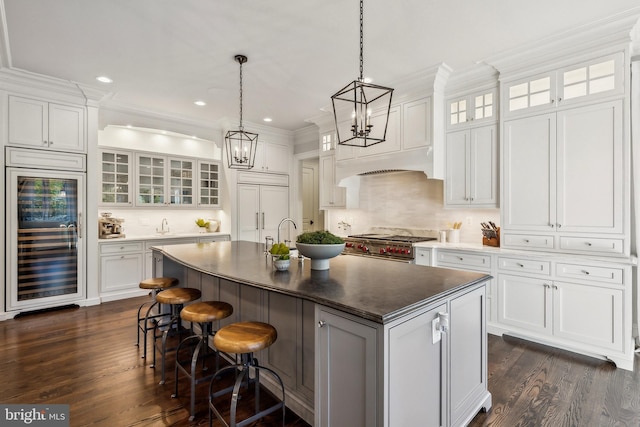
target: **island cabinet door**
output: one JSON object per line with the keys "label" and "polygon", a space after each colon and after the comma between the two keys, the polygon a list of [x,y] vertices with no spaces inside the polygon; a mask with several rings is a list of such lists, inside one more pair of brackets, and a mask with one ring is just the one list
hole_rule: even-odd
{"label": "island cabinet door", "polygon": [[378,395],[378,329],[367,321],[344,313],[321,306],[316,306],[316,364],[315,427],[343,426],[356,427],[370,427],[381,426],[379,414]]}
{"label": "island cabinet door", "polygon": [[490,409],[490,395],[487,389],[487,370],[486,305],[486,291],[484,286],[451,300],[450,307],[450,319],[449,346],[450,359],[449,376],[450,426],[466,426],[481,408]]}
{"label": "island cabinet door", "polygon": [[385,426],[391,427],[428,426],[448,426],[446,412],[446,382],[447,334],[438,332],[440,319],[446,317],[447,305],[442,304],[395,324],[388,329],[385,352],[388,356],[388,361],[385,365],[385,399],[388,403]]}

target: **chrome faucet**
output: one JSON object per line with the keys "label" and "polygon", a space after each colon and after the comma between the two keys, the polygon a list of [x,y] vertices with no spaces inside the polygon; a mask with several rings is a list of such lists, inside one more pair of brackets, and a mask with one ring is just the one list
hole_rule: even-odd
{"label": "chrome faucet", "polygon": [[[163,217],[160,230],[156,229],[157,232],[162,234],[167,233],[170,231],[167,219]],[[165,231],[165,223],[167,227]]]}
{"label": "chrome faucet", "polygon": [[288,217],[281,220],[278,226],[277,233],[277,239],[276,243],[280,243],[280,229],[283,223],[287,222],[291,222],[296,230],[297,228],[297,226],[293,219],[292,219]]}

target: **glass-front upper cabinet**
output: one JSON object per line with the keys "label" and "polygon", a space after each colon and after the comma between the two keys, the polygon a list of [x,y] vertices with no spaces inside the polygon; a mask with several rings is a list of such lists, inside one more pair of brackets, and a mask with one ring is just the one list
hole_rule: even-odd
{"label": "glass-front upper cabinet", "polygon": [[194,161],[189,159],[174,158],[163,156],[157,156],[138,153],[136,157],[137,179],[137,195],[136,206],[193,206],[194,184]]}
{"label": "glass-front upper cabinet", "polygon": [[449,129],[456,128],[466,125],[471,125],[480,122],[488,122],[497,120],[498,107],[497,104],[497,89],[493,88],[471,93],[467,95],[450,98],[447,102],[447,125]]}
{"label": "glass-front upper cabinet", "polygon": [[111,206],[131,206],[133,199],[132,194],[133,186],[131,182],[132,175],[131,172],[133,160],[133,154],[129,152],[123,151],[102,150],[100,153],[101,163],[102,180],[100,204]]}
{"label": "glass-front upper cabinet", "polygon": [[567,105],[619,95],[624,92],[624,56],[621,52],[615,54],[587,61],[526,78],[504,83],[502,94],[505,115],[510,116],[524,114],[561,107]]}
{"label": "glass-front upper cabinet", "polygon": [[198,207],[203,207],[220,208],[221,206],[220,194],[221,164],[217,162],[198,161],[199,173],[199,184]]}

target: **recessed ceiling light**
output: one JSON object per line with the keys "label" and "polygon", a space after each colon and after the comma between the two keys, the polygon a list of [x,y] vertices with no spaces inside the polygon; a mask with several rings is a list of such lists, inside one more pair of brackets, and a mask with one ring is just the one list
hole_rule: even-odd
{"label": "recessed ceiling light", "polygon": [[266,117],[262,120],[265,122],[272,122],[272,118]]}
{"label": "recessed ceiling light", "polygon": [[206,104],[207,103],[201,100],[198,100],[194,102],[195,105],[200,106],[205,106]]}
{"label": "recessed ceiling light", "polygon": [[112,83],[113,81],[112,79],[106,76],[99,76],[95,79],[102,83]]}

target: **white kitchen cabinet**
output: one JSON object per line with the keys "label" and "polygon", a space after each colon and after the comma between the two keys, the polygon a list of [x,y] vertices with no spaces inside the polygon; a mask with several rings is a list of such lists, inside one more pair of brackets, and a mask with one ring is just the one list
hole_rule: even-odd
{"label": "white kitchen cabinet", "polygon": [[415,265],[430,266],[432,265],[432,248],[415,248]]}
{"label": "white kitchen cabinet", "polygon": [[[502,237],[506,247],[538,249],[559,249],[569,252],[621,255],[625,250],[623,218],[625,168],[622,129],[622,101],[612,101],[565,110],[559,112],[512,120],[504,122]],[[599,237],[608,238],[607,242],[599,241]],[[553,236],[559,236],[556,242]]]}
{"label": "white kitchen cabinet", "polygon": [[590,261],[585,263],[576,258],[560,259],[547,257],[537,258],[510,256],[498,258],[499,323],[503,333],[514,333],[553,345],[576,350],[588,354],[603,355],[616,363],[619,368],[633,369],[633,341],[631,323],[631,265]]}
{"label": "white kitchen cabinet", "polygon": [[154,240],[145,240],[143,245],[144,251],[143,253],[144,257],[144,277],[155,277],[157,276],[153,276],[154,272],[154,263],[152,253],[152,247],[157,246],[161,246],[177,244],[196,243],[198,238],[192,237],[177,237],[175,238],[166,238]]}
{"label": "white kitchen cabinet", "polygon": [[[401,125],[400,110],[399,106],[391,106],[389,113],[385,140],[381,142],[368,147],[354,147],[357,158],[363,158],[370,156],[391,153],[400,151],[401,147]],[[385,125],[385,120],[387,117],[387,108],[381,110],[373,111],[370,118],[370,122],[374,129],[383,129]]]}
{"label": "white kitchen cabinet", "polygon": [[[492,255],[479,252],[452,250],[448,249],[437,249],[434,258],[433,256],[435,266],[454,269],[470,271],[493,275],[495,270],[495,260]],[[486,284],[486,303],[487,319],[490,324],[494,324],[498,319],[498,291],[495,278],[491,278]]]}
{"label": "white kitchen cabinet", "polygon": [[126,298],[145,294],[147,292],[139,289],[139,283],[144,279],[144,260],[143,256],[144,246],[143,242],[117,242],[99,242],[100,260],[100,294],[103,301]]}
{"label": "white kitchen cabinet", "polygon": [[85,139],[85,117],[84,108],[80,106],[69,105],[25,98],[11,95],[9,99],[9,137],[8,141],[9,145],[16,145],[34,148],[41,148],[60,151],[84,152],[86,148]]}
{"label": "white kitchen cabinet", "polygon": [[[265,241],[265,237],[269,236],[276,240],[278,233],[278,226],[281,220],[289,216],[289,188],[285,186],[248,184],[237,184],[237,230],[238,240],[246,240],[260,243]],[[288,233],[290,222],[282,227],[280,238],[282,242],[290,237]]]}
{"label": "white kitchen cabinet", "polygon": [[624,55],[621,51],[614,54],[597,58],[532,76],[511,80],[506,80],[502,87],[502,102],[505,117],[512,117],[522,115],[538,114],[544,111],[550,111],[580,103],[597,101],[609,97],[622,95],[624,91]]}
{"label": "white kitchen cabinet", "polygon": [[407,102],[402,104],[402,148],[404,150],[423,147],[431,145],[432,141],[431,135],[432,129],[431,119],[432,115],[431,97],[426,97],[413,101]]}
{"label": "white kitchen cabinet", "polygon": [[132,170],[134,156],[133,152],[114,150],[101,150],[99,155],[101,160],[101,178],[102,182],[100,204],[102,206],[133,206],[133,193],[134,187]]}
{"label": "white kitchen cabinet", "polygon": [[448,133],[446,139],[446,177],[444,182],[445,192],[445,206],[454,207],[466,206],[483,207],[498,207],[498,151],[497,126],[491,125]]}
{"label": "white kitchen cabinet", "polygon": [[221,208],[221,189],[222,167],[220,162],[199,160],[198,162],[197,205],[200,208]]}
{"label": "white kitchen cabinet", "polygon": [[196,163],[195,159],[163,156],[150,154],[136,153],[136,175],[137,195],[136,206],[141,207],[158,206],[191,207],[195,206],[194,194],[195,190],[195,179],[194,175]]}
{"label": "white kitchen cabinet", "polygon": [[255,172],[265,172],[289,174],[290,170],[291,156],[291,147],[284,144],[275,143],[258,140],[256,151],[254,167],[251,170]]}
{"label": "white kitchen cabinet", "polygon": [[335,156],[332,155],[320,157],[320,186],[319,190],[320,204],[320,209],[342,208],[346,207],[346,188],[338,186],[335,180]]}
{"label": "white kitchen cabinet", "polygon": [[458,129],[472,125],[481,125],[496,121],[498,116],[497,99],[497,88],[491,88],[485,90],[475,91],[465,95],[453,97],[447,100],[446,106],[447,118],[447,128],[450,130]]}

